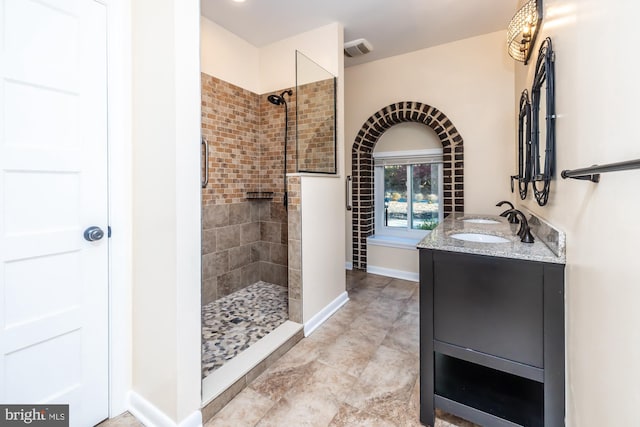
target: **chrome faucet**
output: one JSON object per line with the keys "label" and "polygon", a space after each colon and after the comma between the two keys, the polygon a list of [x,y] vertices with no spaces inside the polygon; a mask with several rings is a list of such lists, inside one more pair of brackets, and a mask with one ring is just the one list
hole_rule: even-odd
{"label": "chrome faucet", "polygon": [[500,208],[503,204],[507,204],[511,207],[500,214],[501,217],[507,217],[508,222],[512,224],[516,224],[520,222],[519,221],[516,214],[512,212],[515,208],[511,202],[507,201],[501,201],[495,205]]}
{"label": "chrome faucet", "polygon": [[535,240],[531,232],[531,230],[525,215],[520,211],[516,209],[512,209],[507,212],[515,216],[519,216],[521,220],[521,225],[519,229],[517,235],[521,238],[521,242],[528,243],[534,243]]}

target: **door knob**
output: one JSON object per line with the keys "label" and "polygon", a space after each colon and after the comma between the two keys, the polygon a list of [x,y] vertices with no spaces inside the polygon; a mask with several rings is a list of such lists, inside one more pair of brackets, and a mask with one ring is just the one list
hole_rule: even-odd
{"label": "door knob", "polygon": [[97,241],[103,238],[104,236],[104,232],[100,227],[96,226],[91,226],[84,231],[84,239],[90,242]]}

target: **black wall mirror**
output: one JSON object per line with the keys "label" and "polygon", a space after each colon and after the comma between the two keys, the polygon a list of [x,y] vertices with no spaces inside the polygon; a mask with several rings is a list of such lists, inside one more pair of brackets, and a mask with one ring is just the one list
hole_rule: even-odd
{"label": "black wall mirror", "polygon": [[518,180],[518,188],[520,197],[523,201],[527,196],[529,183],[531,179],[531,171],[532,167],[531,162],[531,105],[528,92],[525,88],[521,95],[519,105],[518,128],[518,174],[512,178]]}
{"label": "black wall mirror", "polygon": [[554,88],[555,79],[554,70],[554,63],[555,59],[551,39],[547,37],[542,43],[539,50],[535,70],[535,74],[531,92],[531,119],[532,123],[531,142],[531,161],[533,169],[531,180],[534,193],[537,203],[543,207],[548,201],[551,180],[554,174],[555,164],[555,111]]}

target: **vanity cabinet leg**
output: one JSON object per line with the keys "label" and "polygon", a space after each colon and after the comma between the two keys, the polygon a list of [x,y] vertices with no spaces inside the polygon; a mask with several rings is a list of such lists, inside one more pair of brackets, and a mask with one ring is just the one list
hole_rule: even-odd
{"label": "vanity cabinet leg", "polygon": [[564,267],[559,265],[545,265],[544,272],[544,359],[545,363],[544,376],[544,389],[545,427],[565,426],[565,361],[564,304]]}
{"label": "vanity cabinet leg", "polygon": [[420,287],[419,291],[420,295],[420,422],[426,426],[435,427],[435,404],[434,400],[435,384],[435,368],[433,334],[433,251],[420,250]]}

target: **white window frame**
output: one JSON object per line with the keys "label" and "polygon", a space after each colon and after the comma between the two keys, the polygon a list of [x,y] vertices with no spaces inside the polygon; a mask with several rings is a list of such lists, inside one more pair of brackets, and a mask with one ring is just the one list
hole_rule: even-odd
{"label": "white window frame", "polygon": [[[425,163],[438,164],[440,169],[438,177],[438,186],[439,192],[438,196],[439,210],[438,217],[440,223],[444,216],[443,183],[443,172],[442,149],[427,149],[423,150],[412,150],[388,152],[381,152],[373,153],[374,161],[374,219],[375,235],[384,236],[392,236],[402,238],[412,238],[421,239],[430,233],[430,230],[420,230],[412,229],[412,197],[408,187],[407,190],[407,209],[408,215],[406,228],[390,227],[386,226],[384,220],[384,165],[412,165]],[[412,168],[407,168],[407,181],[408,185],[412,181],[411,172]]]}

